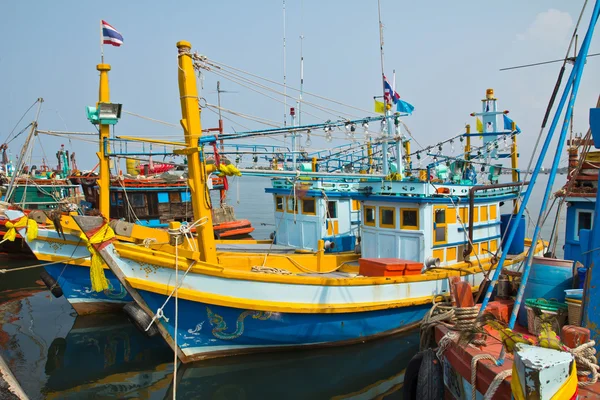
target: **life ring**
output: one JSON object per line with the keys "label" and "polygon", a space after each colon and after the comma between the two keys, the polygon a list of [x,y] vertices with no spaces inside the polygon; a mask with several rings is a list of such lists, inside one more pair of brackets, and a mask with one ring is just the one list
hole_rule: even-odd
{"label": "life ring", "polygon": [[137,329],[148,337],[152,337],[158,334],[159,332],[157,325],[158,321],[154,322],[146,332],[146,330],[152,321],[149,315],[138,305],[134,302],[130,302],[123,307],[123,310],[127,316],[130,321],[135,325]]}
{"label": "life ring", "polygon": [[407,400],[435,400],[444,398],[443,372],[441,363],[432,349],[428,349],[415,354],[410,361],[405,372],[404,379],[403,398]]}
{"label": "life ring", "polygon": [[40,274],[40,278],[48,289],[52,294],[55,298],[59,298],[63,296],[63,291],[59,284],[57,282],[48,272],[44,271],[43,270]]}

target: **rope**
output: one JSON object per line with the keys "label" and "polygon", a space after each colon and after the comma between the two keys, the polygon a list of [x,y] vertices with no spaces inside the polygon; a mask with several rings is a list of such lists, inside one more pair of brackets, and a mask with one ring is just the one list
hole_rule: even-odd
{"label": "rope", "polygon": [[596,342],[592,340],[573,349],[566,348],[574,357],[576,362],[577,372],[578,376],[584,376],[591,377],[586,381],[582,381],[578,382],[578,386],[587,386],[595,384],[598,380],[599,369],[598,362],[595,355],[596,351],[594,347]]}
{"label": "rope", "polygon": [[176,400],[177,378],[178,354],[178,243],[179,237],[174,235],[175,243],[175,311],[174,334],[174,364],[173,371],[174,369],[173,388],[173,400]]}
{"label": "rope", "polygon": [[459,337],[458,333],[454,331],[448,331],[442,338],[439,343],[439,347],[436,353],[437,357],[441,360],[444,352],[450,344],[457,341]]}
{"label": "rope", "polygon": [[470,380],[471,386],[471,396],[472,400],[477,400],[477,391],[476,387],[477,371],[477,367],[478,361],[484,359],[493,361],[495,365],[497,361],[491,354],[478,354],[472,357],[471,364],[471,382]]}
{"label": "rope", "polygon": [[85,256],[75,258],[71,258],[68,260],[55,261],[55,262],[37,264],[33,265],[14,268],[6,269],[0,269],[0,274],[3,274],[11,272],[30,269],[48,266],[57,264],[61,263],[65,263],[65,265],[67,261],[71,261],[83,259],[90,257],[87,255]]}
{"label": "rope", "polygon": [[288,271],[289,270],[274,267],[260,266],[254,266],[251,268],[251,272],[263,273],[267,274],[286,275],[293,275],[292,272]]}
{"label": "rope", "polygon": [[483,400],[492,400],[497,390],[502,382],[508,377],[512,376],[512,369],[508,369],[500,372],[493,380],[491,384],[485,394]]}
{"label": "rope", "polygon": [[434,346],[433,335],[433,328],[440,324],[449,327],[452,325],[448,322],[454,321],[454,308],[448,303],[434,303],[433,306],[424,317],[420,325],[420,349],[421,351]]}

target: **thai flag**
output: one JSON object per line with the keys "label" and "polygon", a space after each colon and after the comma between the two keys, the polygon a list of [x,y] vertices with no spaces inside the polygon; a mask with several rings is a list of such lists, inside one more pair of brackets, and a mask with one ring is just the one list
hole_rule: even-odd
{"label": "thai flag", "polygon": [[102,20],[102,24],[103,42],[104,44],[108,44],[119,47],[123,44],[123,37],[116,29],[106,22],[107,21]]}
{"label": "thai flag", "polygon": [[400,99],[400,95],[392,89],[392,88],[386,77],[384,75],[384,99],[386,104],[396,104],[399,99]]}

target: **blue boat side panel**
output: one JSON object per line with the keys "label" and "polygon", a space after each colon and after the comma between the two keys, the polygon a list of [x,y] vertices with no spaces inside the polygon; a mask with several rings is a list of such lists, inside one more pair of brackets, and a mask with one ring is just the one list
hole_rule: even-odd
{"label": "blue boat side panel", "polygon": [[[366,338],[405,327],[421,320],[431,305],[426,305],[356,313],[301,314],[297,313],[281,313],[246,310],[206,304],[179,299],[178,343],[182,350],[189,349],[189,355],[251,347],[286,346],[298,346],[323,343],[331,343]],[[167,321],[161,318],[160,323],[166,328],[170,335],[174,336],[174,299],[172,298],[163,309]],[[163,305],[166,296],[146,291],[138,291],[153,312]]]}
{"label": "blue boat side panel", "polygon": [[567,259],[581,262],[582,264],[586,265],[586,259],[585,255],[582,255],[582,247],[580,241],[578,229],[578,216],[579,212],[584,211],[594,212],[595,203],[592,201],[582,199],[580,202],[575,199],[570,201],[570,205],[567,209],[565,228],[566,228],[565,237],[564,254],[564,258]]}
{"label": "blue boat side panel", "polygon": [[323,238],[324,241],[329,241],[335,244],[334,249],[327,249],[325,253],[333,253],[354,251],[356,240],[355,235],[349,234],[344,235],[340,235],[324,237]]}
{"label": "blue boat side panel", "polygon": [[91,289],[90,272],[90,268],[60,263],[43,267],[46,271],[56,280],[62,289],[65,297],[71,302],[91,302],[95,301],[102,302],[121,302],[125,303],[133,300],[126,290],[121,284],[116,276],[109,270],[104,269],[105,275],[109,282],[109,289],[102,292],[96,292]]}

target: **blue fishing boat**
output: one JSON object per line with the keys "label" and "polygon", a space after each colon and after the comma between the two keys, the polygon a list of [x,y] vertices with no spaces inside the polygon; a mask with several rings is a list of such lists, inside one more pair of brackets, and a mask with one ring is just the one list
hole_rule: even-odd
{"label": "blue fishing boat", "polygon": [[[150,334],[160,333],[184,362],[243,353],[281,349],[317,347],[358,343],[410,329],[417,325],[433,301],[448,291],[450,278],[466,281],[478,288],[497,264],[491,249],[498,235],[499,203],[514,198],[522,182],[517,180],[504,185],[493,183],[497,175],[493,173],[480,177],[482,185],[474,184],[473,177],[463,178],[469,171],[454,165],[455,175],[443,176],[438,155],[428,168],[432,174],[413,172],[423,178],[406,177],[407,168],[382,179],[361,183],[363,220],[360,227],[366,233],[368,226],[374,235],[363,234],[360,247],[368,254],[358,262],[343,253],[325,253],[325,241],[319,239],[316,252],[306,253],[275,254],[268,251],[253,253],[219,252],[215,245],[209,209],[202,200],[206,177],[202,160],[197,154],[202,130],[198,113],[197,95],[191,45],[186,42],[178,42],[179,74],[186,145],[192,203],[194,204],[197,236],[193,237],[175,221],[170,224],[169,233],[148,229],[143,236],[132,230],[119,229],[117,239],[103,218],[74,216],[75,220],[95,251],[94,257],[101,257],[135,301],[127,310],[136,323]],[[491,108],[476,116],[491,120],[488,132],[464,133],[469,147],[473,136],[485,136],[482,148],[467,147],[465,154],[469,164],[482,163],[493,154],[497,140],[506,137],[516,142],[517,130],[496,131],[492,120],[504,113]],[[394,244],[407,243],[407,238],[415,234],[423,244],[410,254]],[[543,244],[527,242],[523,239],[522,245],[536,253],[542,253]],[[453,260],[449,253],[460,250],[457,237],[463,235],[463,254]],[[398,208],[407,203],[416,214],[410,215],[395,209],[389,210],[390,204]],[[375,243],[391,236],[390,246],[387,254]],[[473,206],[464,210],[448,207],[448,203],[469,203]],[[508,264],[517,265],[522,260],[523,251],[509,258]],[[150,238],[164,244],[146,247],[141,244]],[[384,195],[397,201],[380,205]],[[483,103],[495,104],[492,91]],[[300,177],[318,173],[297,171]],[[376,215],[365,211],[378,206]],[[518,178],[518,167],[514,164],[513,172]],[[438,210],[439,204],[445,206],[443,214]],[[465,221],[473,220],[470,228]],[[464,155],[455,158],[465,161]]]}

